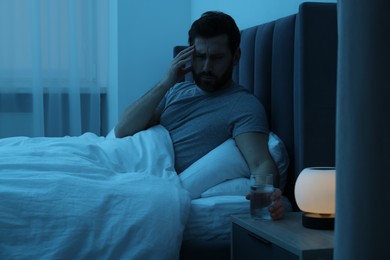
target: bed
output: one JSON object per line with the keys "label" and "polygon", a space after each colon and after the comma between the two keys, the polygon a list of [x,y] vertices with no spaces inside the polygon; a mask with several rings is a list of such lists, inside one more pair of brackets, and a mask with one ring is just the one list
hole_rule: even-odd
{"label": "bed", "polygon": [[[158,125],[133,136],[119,139],[110,134],[106,136],[97,136],[89,132],[77,137],[43,138],[11,137],[0,140],[0,259],[212,259],[230,259],[230,215],[249,212],[249,204],[244,196],[247,192],[249,171],[233,140],[228,140],[200,159],[179,175],[175,173],[173,150],[169,134],[164,127]],[[263,102],[268,115],[272,133],[269,144],[272,155],[284,177],[284,193],[293,210],[297,210],[293,194],[294,181],[303,167],[334,165],[334,136],[337,44],[336,4],[305,3],[300,6],[298,13],[269,23],[242,30],[242,59],[234,71],[235,80],[251,91]],[[204,178],[212,174],[215,178]]]}

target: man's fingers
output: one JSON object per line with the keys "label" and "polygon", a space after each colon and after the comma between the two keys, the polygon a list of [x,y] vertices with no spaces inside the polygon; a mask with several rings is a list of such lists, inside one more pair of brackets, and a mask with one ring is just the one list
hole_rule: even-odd
{"label": "man's fingers", "polygon": [[274,212],[270,212],[270,214],[273,220],[277,220],[282,219],[284,215],[284,211],[283,208],[277,208],[279,209],[272,211]]}
{"label": "man's fingers", "polygon": [[178,59],[182,59],[190,56],[191,57],[194,51],[194,49],[193,45],[179,52],[176,57]]}
{"label": "man's fingers", "polygon": [[280,189],[276,188],[275,189],[275,190],[271,196],[271,200],[276,200],[280,198],[281,198],[282,193]]}
{"label": "man's fingers", "polygon": [[172,62],[172,66],[177,68],[181,68],[185,66],[188,63],[192,61],[192,55],[185,57],[176,57]]}
{"label": "man's fingers", "polygon": [[284,205],[282,200],[280,199],[279,199],[274,202],[274,203],[269,209],[270,214],[273,219],[275,220],[283,218],[284,210]]}
{"label": "man's fingers", "polygon": [[186,66],[188,67],[184,67],[182,70],[183,73],[185,74],[191,71],[192,70],[192,66]]}

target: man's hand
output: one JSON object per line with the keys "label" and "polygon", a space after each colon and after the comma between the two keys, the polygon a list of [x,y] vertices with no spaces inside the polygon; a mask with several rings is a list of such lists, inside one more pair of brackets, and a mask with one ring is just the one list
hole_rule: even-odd
{"label": "man's hand", "polygon": [[284,206],[281,189],[275,188],[275,190],[271,197],[271,199],[273,202],[273,204],[269,207],[269,211],[271,216],[273,220],[278,220],[283,218],[285,209],[284,210]]}
{"label": "man's hand", "polygon": [[[278,220],[283,218],[284,216],[285,208],[284,210],[284,205],[283,201],[282,194],[281,190],[277,188],[276,187],[271,197],[271,199],[273,202],[273,204],[269,207],[269,211],[271,216],[273,220]],[[251,197],[251,196],[249,193],[246,197],[249,201]]]}
{"label": "man's hand", "polygon": [[169,89],[179,82],[183,76],[191,70],[191,66],[186,66],[193,58],[194,47],[192,46],[185,49],[178,54],[173,60],[170,68],[165,78],[143,96],[127,108],[122,117],[115,128],[115,135],[119,138],[132,135],[138,132],[158,123],[160,119],[160,112],[156,109],[161,100]]}
{"label": "man's hand", "polygon": [[159,84],[163,84],[167,86],[172,86],[181,80],[186,73],[190,72],[192,68],[191,66],[187,66],[187,64],[191,62],[193,58],[194,49],[193,45],[178,53],[174,59],[172,60],[170,69],[169,70],[165,77]]}

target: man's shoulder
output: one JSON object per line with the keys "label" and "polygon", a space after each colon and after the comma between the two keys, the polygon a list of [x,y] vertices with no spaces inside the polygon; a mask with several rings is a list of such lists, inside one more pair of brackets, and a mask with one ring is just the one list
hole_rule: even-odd
{"label": "man's shoulder", "polygon": [[236,90],[234,94],[237,96],[240,101],[245,101],[254,102],[256,103],[260,102],[259,98],[257,97],[251,92],[246,88],[244,86],[238,85],[237,86]]}
{"label": "man's shoulder", "polygon": [[173,99],[184,97],[192,96],[196,95],[197,91],[197,88],[195,84],[191,82],[185,81],[186,82],[181,82],[176,84],[171,88],[167,94],[167,97],[170,98],[175,98]]}
{"label": "man's shoulder", "polygon": [[184,82],[180,82],[174,85],[171,90],[174,92],[177,92],[190,89],[194,89],[196,86],[193,82],[187,81],[182,81]]}
{"label": "man's shoulder", "polygon": [[166,99],[168,103],[174,102],[178,100],[189,98],[196,96],[197,88],[195,84],[191,82],[185,81],[186,82],[181,82],[176,84],[169,90],[165,96]]}

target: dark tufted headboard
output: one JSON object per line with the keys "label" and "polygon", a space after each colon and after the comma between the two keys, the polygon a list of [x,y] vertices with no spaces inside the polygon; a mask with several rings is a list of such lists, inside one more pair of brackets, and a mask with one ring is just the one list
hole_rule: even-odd
{"label": "dark tufted headboard", "polygon": [[[297,210],[293,191],[296,179],[303,168],[313,166],[335,166],[335,132],[336,98],[337,46],[337,16],[335,3],[312,3],[308,2],[300,5],[298,13],[264,24],[242,30],[241,43],[241,49],[242,53],[240,63],[235,67],[233,78],[240,84],[255,94],[263,104],[267,112],[271,130],[283,140],[287,148],[290,158],[290,166],[288,172],[288,180],[285,192]],[[177,53],[183,47],[177,46],[173,52]]]}
{"label": "dark tufted headboard", "polygon": [[242,55],[239,65],[235,68],[234,75],[236,82],[249,89],[260,99],[264,106],[268,115],[271,130],[283,140],[287,148],[290,158],[290,165],[285,193],[295,205],[295,201],[293,192],[296,178],[303,168],[313,166],[335,166],[335,132],[336,98],[337,48],[337,16],[335,3],[302,3],[297,14],[243,30],[241,40]]}

